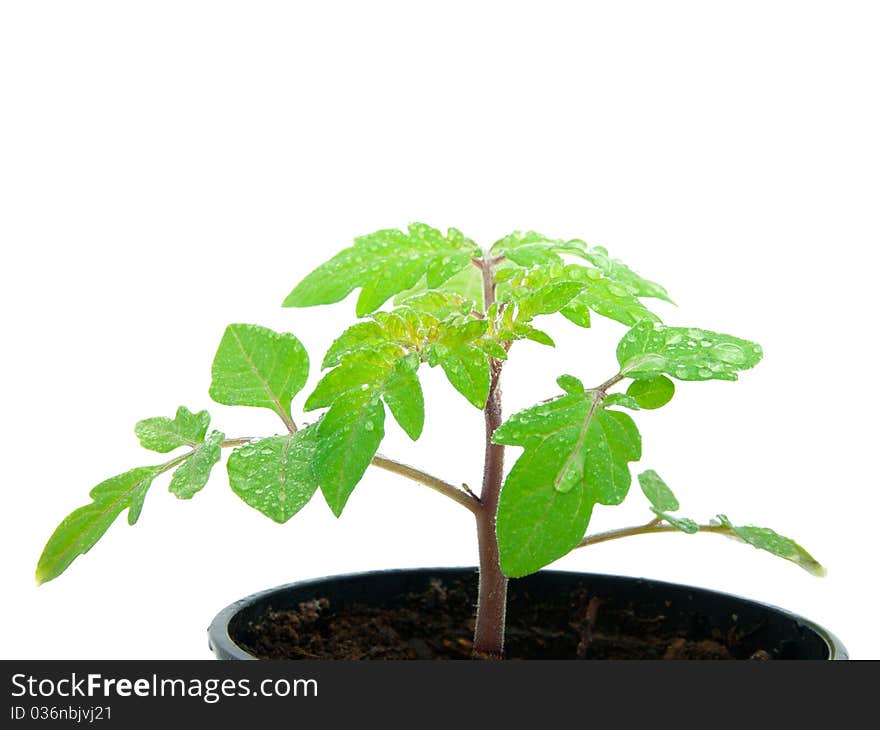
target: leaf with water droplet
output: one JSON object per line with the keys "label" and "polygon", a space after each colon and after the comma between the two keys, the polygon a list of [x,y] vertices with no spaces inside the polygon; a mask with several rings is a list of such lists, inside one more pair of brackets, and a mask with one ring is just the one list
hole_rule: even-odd
{"label": "leaf with water droplet", "polygon": [[374,311],[392,297],[413,287],[424,277],[429,288],[436,288],[470,265],[472,258],[481,255],[480,249],[457,229],[450,229],[445,236],[438,230],[421,223],[414,223],[409,226],[406,232],[395,229],[382,230],[356,239],[354,245],[344,250],[306,276],[285,299],[284,306],[300,307],[339,302],[357,287],[361,289],[356,308],[359,317]]}
{"label": "leaf with water droplet", "polygon": [[184,445],[193,447],[200,443],[204,440],[210,421],[210,416],[207,411],[191,412],[184,406],[179,406],[174,419],[163,417],[155,417],[142,420],[135,425],[135,433],[143,447],[161,453],[166,453]]}
{"label": "leaf with water droplet", "polygon": [[660,408],[671,400],[675,392],[675,384],[668,378],[662,375],[652,378],[633,381],[627,389],[626,394],[634,399],[641,408],[650,410]]}
{"label": "leaf with water droplet", "polygon": [[729,536],[736,538],[749,544],[756,548],[763,550],[794,563],[813,575],[820,577],[825,575],[825,568],[799,544],[790,538],[784,536],[768,528],[752,526],[734,526],[726,515],[718,514],[718,520],[721,526],[729,530]]}
{"label": "leaf with water droplet", "polygon": [[585,393],[585,388],[581,380],[574,376],[567,374],[563,374],[557,378],[557,383],[567,394],[580,395]]}
{"label": "leaf with water droplet", "polygon": [[693,520],[689,518],[674,516],[652,507],[652,511],[659,517],[673,527],[682,532],[689,534],[696,534],[699,530],[699,525]]}
{"label": "leaf with water droplet", "polygon": [[564,555],[576,546],[586,531],[594,503],[619,504],[627,493],[631,480],[628,462],[638,460],[641,453],[641,440],[633,420],[624,413],[599,407],[590,393],[568,395],[524,410],[511,416],[492,436],[496,443],[523,447],[524,451],[514,465],[502,488],[497,518],[497,529],[502,569],[510,577],[518,577],[535,571]]}
{"label": "leaf with water droplet", "polygon": [[606,249],[600,246],[595,246],[586,250],[584,257],[595,266],[609,279],[625,286],[638,297],[655,297],[673,304],[664,287],[654,282],[645,279],[634,272],[625,264],[619,260],[610,258]]}
{"label": "leaf with water droplet", "polygon": [[373,458],[384,435],[384,424],[385,412],[383,404],[369,393],[356,392],[335,401],[319,423],[314,464],[322,493],[334,514],[339,517],[351,493],[363,475]]}
{"label": "leaf with water droplet", "polygon": [[63,520],[50,537],[39,559],[36,574],[37,583],[44,583],[57,577],[66,570],[77,557],[86,553],[95,545],[123,510],[129,509],[129,524],[134,524],[139,516],[145,496],[152,482],[160,472],[159,467],[139,467],[105,480],[93,488],[90,493],[91,503],[75,510]]}
{"label": "leaf with water droplet", "polygon": [[449,381],[471,404],[480,409],[484,408],[488,395],[490,380],[490,368],[486,354],[479,348],[472,345],[465,344],[453,346],[438,345],[435,350],[438,361]]}
{"label": "leaf with water droplet", "polygon": [[212,380],[209,393],[212,399],[221,404],[262,407],[274,410],[285,420],[290,420],[290,406],[293,396],[303,388],[308,377],[309,361],[305,348],[294,335],[287,333],[278,333],[259,325],[233,324],[227,327],[216,353],[212,366]]}
{"label": "leaf with water droplet", "polygon": [[318,488],[318,481],[314,468],[314,457],[317,441],[317,425],[313,424],[294,433],[262,439],[253,445],[240,447],[231,453],[227,463],[231,490],[247,504],[278,523],[284,523],[308,503]]}
{"label": "leaf with water droplet", "polygon": [[678,501],[671,490],[662,478],[653,470],[646,470],[638,475],[638,479],[642,491],[654,508],[661,511],[676,511],[680,508]]}
{"label": "leaf with water droplet", "polygon": [[[617,349],[617,357],[624,375],[639,380],[652,379],[664,373],[682,380],[736,380],[738,371],[752,368],[761,360],[762,352],[759,345],[730,335],[691,328],[669,327],[649,322],[643,322],[636,325],[620,342]],[[711,343],[707,348],[702,343],[707,341]]]}
{"label": "leaf with water droplet", "polygon": [[413,441],[420,437],[424,423],[424,402],[422,390],[416,371],[419,365],[418,357],[407,357],[400,360],[396,363],[385,383],[383,390],[383,398],[395,419]]}
{"label": "leaf with water droplet", "polygon": [[191,454],[173,473],[169,487],[169,491],[180,499],[190,499],[207,484],[213,467],[221,458],[221,444],[225,437],[223,433],[214,430],[203,443],[198,445]]}

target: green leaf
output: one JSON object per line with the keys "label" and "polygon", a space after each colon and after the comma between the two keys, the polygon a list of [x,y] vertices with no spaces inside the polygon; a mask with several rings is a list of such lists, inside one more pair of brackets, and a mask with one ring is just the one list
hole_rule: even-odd
{"label": "green leaf", "polygon": [[658,316],[652,312],[640,301],[635,293],[624,285],[602,276],[598,270],[571,265],[565,267],[565,276],[581,282],[585,285],[581,292],[571,300],[562,311],[563,315],[581,326],[588,326],[578,321],[581,316],[577,314],[580,309],[586,308],[606,317],[630,326],[644,320],[659,321]]}
{"label": "green leaf", "polygon": [[823,577],[826,571],[823,566],[802,547],[792,539],[781,535],[768,528],[749,526],[740,527],[734,526],[726,516],[719,514],[718,520],[722,526],[730,530],[731,535],[759,549],[763,550],[794,563],[813,575]]}
{"label": "green leaf", "polygon": [[419,366],[419,361],[417,357],[408,357],[400,360],[396,363],[392,372],[386,381],[383,392],[383,398],[395,419],[412,440],[416,440],[420,437],[424,424],[424,400],[421,386],[416,372]]}
{"label": "green leaf", "polygon": [[290,404],[293,396],[303,388],[308,377],[309,361],[304,347],[293,334],[279,333],[258,325],[234,324],[227,327],[219,346],[212,365],[212,381],[209,392],[212,399],[221,404],[263,407],[273,409],[286,421],[290,420]]}
{"label": "green leaf", "polygon": [[362,477],[373,458],[384,435],[384,424],[385,412],[383,404],[368,392],[354,394],[348,397],[337,399],[319,423],[315,453],[314,467],[323,495],[334,514],[339,517],[352,491]]}
{"label": "green leaf", "polygon": [[640,408],[647,409],[657,409],[668,403],[675,394],[675,384],[665,376],[661,375],[656,377],[640,380],[634,380],[627,389],[626,394],[634,399]]}
{"label": "green leaf", "polygon": [[617,356],[623,374],[634,379],[649,379],[665,373],[681,380],[693,381],[714,379],[727,380],[737,380],[737,371],[754,367],[761,359],[762,351],[759,345],[733,336],[694,328],[668,327],[653,322],[641,322],[630,330],[618,344]]}
{"label": "green leaf", "polygon": [[584,289],[583,284],[575,281],[556,281],[548,284],[530,292],[518,301],[519,311],[518,320],[527,321],[538,315],[544,315],[558,312],[562,309],[576,296]]}
{"label": "green leaf", "polygon": [[569,302],[566,306],[559,310],[562,315],[578,326],[585,328],[590,328],[591,324],[590,308],[586,303],[575,299]]}
{"label": "green leaf", "polygon": [[613,393],[606,396],[603,403],[605,407],[619,406],[627,408],[631,410],[641,410],[641,407],[635,399],[629,395],[621,393]]}
{"label": "green leaf", "polygon": [[285,299],[284,306],[310,306],[340,301],[356,288],[361,289],[356,309],[358,317],[363,316],[377,309],[393,296],[414,287],[423,276],[429,288],[436,288],[470,265],[471,258],[482,255],[479,248],[456,229],[450,229],[445,237],[440,231],[423,224],[414,222],[405,233],[396,229],[383,230],[356,239],[353,246],[344,250],[306,276]]}
{"label": "green leaf", "polygon": [[38,583],[44,583],[57,577],[66,570],[77,557],[86,553],[92,548],[124,509],[129,508],[129,523],[134,525],[140,512],[145,495],[153,480],[160,472],[160,467],[140,467],[105,480],[92,489],[90,493],[91,503],[75,510],[64,519],[49,539],[38,562],[36,577]]}
{"label": "green leaf", "polygon": [[168,490],[180,499],[190,499],[207,484],[213,467],[221,458],[221,444],[225,437],[223,433],[214,430],[204,442],[196,447],[193,452],[173,473]]}
{"label": "green leaf", "polygon": [[490,381],[490,368],[487,357],[480,348],[472,345],[463,344],[454,346],[438,345],[435,350],[439,362],[449,381],[471,404],[480,409],[484,407],[488,396]]}
{"label": "green leaf", "polygon": [[586,531],[594,503],[620,504],[632,483],[628,462],[638,460],[641,454],[640,436],[631,418],[622,412],[606,410],[594,402],[592,393],[566,395],[515,414],[494,433],[495,443],[522,446],[524,450],[505,481],[501,494],[497,519],[497,528],[502,569],[509,576],[518,577],[535,571],[566,554],[577,545]]}
{"label": "green leaf", "polygon": [[339,364],[341,356],[362,350],[369,349],[387,342],[389,337],[382,326],[376,321],[366,321],[356,323],[343,332],[341,336],[334,341],[328,350],[322,363],[322,369],[333,367]]}
{"label": "green leaf", "polygon": [[557,383],[566,393],[574,395],[581,395],[585,393],[585,388],[581,380],[569,374],[563,374],[557,378]]}
{"label": "green leaf", "polygon": [[610,258],[606,249],[600,246],[595,246],[585,251],[584,257],[596,267],[609,279],[624,285],[630,289],[637,297],[655,297],[673,304],[664,287],[654,282],[644,279],[619,260]]}
{"label": "green leaf", "polygon": [[311,425],[292,434],[265,438],[234,450],[230,455],[227,466],[231,488],[244,502],[276,522],[284,523],[308,503],[318,488],[318,481],[314,468],[314,457],[317,444],[317,425]]}
{"label": "green leaf", "polygon": [[655,509],[661,511],[676,511],[680,508],[678,501],[668,486],[659,476],[655,470],[647,470],[637,475],[642,491]]}
{"label": "green leaf", "polygon": [[652,511],[669,524],[682,532],[689,534],[693,534],[699,531],[699,527],[696,522],[688,518],[678,517],[670,515],[653,507]]}
{"label": "green leaf", "polygon": [[210,421],[210,415],[204,410],[194,414],[185,407],[181,405],[177,410],[175,418],[159,417],[150,418],[139,421],[135,426],[135,433],[143,447],[161,453],[166,453],[184,445],[194,447],[203,441]]}
{"label": "green leaf", "polygon": [[439,319],[444,319],[454,314],[468,314],[476,307],[474,301],[454,292],[432,290],[400,297],[394,303],[404,305],[419,313],[429,314]]}

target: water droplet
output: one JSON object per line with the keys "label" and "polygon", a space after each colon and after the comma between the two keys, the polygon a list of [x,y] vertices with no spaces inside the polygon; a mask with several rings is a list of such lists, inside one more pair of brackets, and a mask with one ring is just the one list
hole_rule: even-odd
{"label": "water droplet", "polygon": [[744,351],[739,345],[732,343],[719,343],[713,349],[713,353],[720,361],[732,364],[740,364],[746,361],[746,357]]}
{"label": "water droplet", "polygon": [[712,374],[712,371],[706,368],[701,368],[698,370],[698,374],[703,378],[711,378]]}
{"label": "water droplet", "polygon": [[666,344],[671,345],[677,344],[681,342],[683,338],[680,334],[673,334],[666,340]]}
{"label": "water droplet", "polygon": [[710,347],[713,343],[709,340],[705,340],[705,339],[700,342],[702,347]]}
{"label": "water droplet", "polygon": [[373,431],[374,429],[374,425],[372,421],[367,421],[364,426],[366,431]]}

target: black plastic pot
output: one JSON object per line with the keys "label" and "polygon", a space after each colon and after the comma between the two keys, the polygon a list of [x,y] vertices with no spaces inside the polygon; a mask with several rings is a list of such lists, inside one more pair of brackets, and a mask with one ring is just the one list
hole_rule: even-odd
{"label": "black plastic pot", "polygon": [[[739,626],[759,625],[772,659],[842,660],[849,658],[845,647],[833,634],[811,621],[776,607],[710,590],[638,578],[558,571],[542,571],[510,582],[509,594],[511,605],[515,605],[517,596],[527,592],[533,595],[567,595],[578,589],[585,589],[592,595],[607,595],[621,601],[635,601],[644,606],[654,605],[671,623],[691,621],[694,614],[700,614],[702,625],[725,632]],[[254,594],[225,608],[215,617],[208,630],[210,647],[219,660],[248,660],[256,658],[241,646],[248,644],[250,628],[272,609],[278,611],[296,607],[302,602],[325,597],[333,607],[361,603],[382,606],[392,605],[401,595],[425,590],[433,578],[448,581],[476,579],[475,568],[426,568],[371,572],[338,576],[289,584]]]}

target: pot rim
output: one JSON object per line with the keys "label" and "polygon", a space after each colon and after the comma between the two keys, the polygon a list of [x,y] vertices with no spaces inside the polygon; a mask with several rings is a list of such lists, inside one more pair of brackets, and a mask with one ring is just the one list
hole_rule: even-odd
{"label": "pot rim", "polygon": [[[226,606],[214,618],[208,628],[209,649],[213,652],[235,660],[259,660],[234,641],[229,633],[229,624],[240,611],[272,594],[291,589],[300,588],[332,581],[362,578],[374,575],[399,574],[404,573],[477,571],[477,566],[437,566],[433,567],[399,568],[353,572],[300,580],[280,585],[253,593]],[[782,615],[813,631],[826,645],[828,653],[827,660],[849,660],[848,651],[840,639],[831,631],[811,620],[780,607],[734,594],[708,588],[638,576],[632,576],[571,570],[541,570],[540,573],[547,575],[580,575],[600,578],[648,582],[660,588],[667,586],[688,589],[700,594],[746,602],[757,608]]]}

